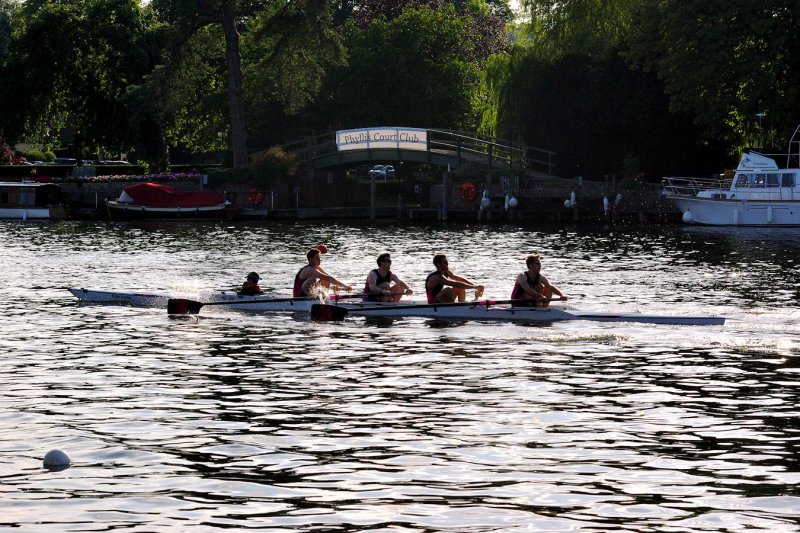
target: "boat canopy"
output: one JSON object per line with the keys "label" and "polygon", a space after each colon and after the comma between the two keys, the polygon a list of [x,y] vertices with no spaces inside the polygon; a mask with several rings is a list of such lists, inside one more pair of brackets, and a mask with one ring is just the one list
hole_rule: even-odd
{"label": "boat canopy", "polygon": [[171,186],[147,182],[124,188],[117,202],[152,207],[177,207],[186,208],[215,206],[225,203],[225,198],[221,193],[205,191],[188,192],[175,190]]}
{"label": "boat canopy", "polygon": [[768,170],[777,171],[779,168],[775,161],[771,158],[754,152],[750,152],[743,155],[739,163],[737,170],[739,171]]}

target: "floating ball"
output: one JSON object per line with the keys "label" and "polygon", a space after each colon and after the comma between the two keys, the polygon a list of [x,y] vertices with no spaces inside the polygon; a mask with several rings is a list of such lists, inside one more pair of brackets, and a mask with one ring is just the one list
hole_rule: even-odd
{"label": "floating ball", "polygon": [[688,224],[692,222],[693,222],[693,215],[690,210],[686,210],[683,214],[682,219],[684,223]]}
{"label": "floating ball", "polygon": [[321,244],[316,247],[322,255],[328,252],[328,249],[326,245],[322,244]]}
{"label": "floating ball", "polygon": [[54,471],[63,470],[70,467],[71,461],[68,455],[64,452],[57,449],[47,452],[43,460],[43,466],[49,470]]}
{"label": "floating ball", "polygon": [[566,199],[564,202],[564,207],[566,208],[570,208],[572,207],[572,203],[570,199]]}
{"label": "floating ball", "polygon": [[491,205],[491,200],[488,196],[484,196],[481,200],[481,207],[485,209],[485,208],[489,208]]}
{"label": "floating ball", "polygon": [[514,208],[518,206],[518,201],[513,195],[509,200],[509,207]]}

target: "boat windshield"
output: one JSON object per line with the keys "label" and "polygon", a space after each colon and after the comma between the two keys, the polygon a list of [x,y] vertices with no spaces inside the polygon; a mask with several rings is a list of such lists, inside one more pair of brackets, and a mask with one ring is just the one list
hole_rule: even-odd
{"label": "boat windshield", "polygon": [[780,183],[778,178],[778,174],[772,173],[767,174],[765,173],[755,173],[753,174],[740,174],[736,181],[736,187],[747,188],[745,187],[758,188],[766,188],[779,187]]}

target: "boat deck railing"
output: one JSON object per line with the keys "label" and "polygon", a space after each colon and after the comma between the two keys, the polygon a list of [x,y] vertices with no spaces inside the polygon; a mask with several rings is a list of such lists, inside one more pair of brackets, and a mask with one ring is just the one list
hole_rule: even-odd
{"label": "boat deck railing", "polygon": [[664,177],[662,180],[662,185],[665,193],[669,195],[684,196],[695,196],[701,191],[716,190],[720,192],[728,190],[732,184],[730,179],[709,178],[687,177]]}

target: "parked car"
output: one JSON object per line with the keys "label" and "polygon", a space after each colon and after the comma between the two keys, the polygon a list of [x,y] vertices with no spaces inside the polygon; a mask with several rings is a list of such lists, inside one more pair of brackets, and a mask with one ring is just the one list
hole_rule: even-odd
{"label": "parked car", "polygon": [[53,164],[58,165],[73,165],[73,167],[76,163],[76,159],[72,158],[54,158],[52,162]]}
{"label": "parked car", "polygon": [[368,174],[370,178],[377,178],[375,179],[383,178],[385,182],[386,180],[395,178],[395,171],[392,165],[375,165],[369,170]]}

